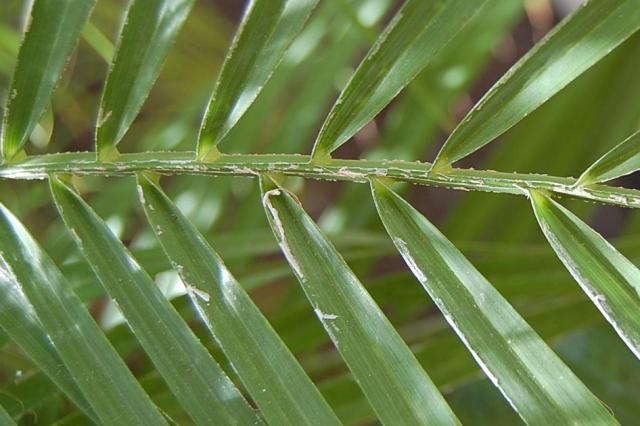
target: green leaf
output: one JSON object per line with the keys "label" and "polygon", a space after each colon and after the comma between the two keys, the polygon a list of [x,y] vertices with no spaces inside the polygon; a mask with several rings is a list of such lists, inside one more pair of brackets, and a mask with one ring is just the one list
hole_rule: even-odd
{"label": "green leaf", "polygon": [[[50,381],[46,375],[39,372],[34,373],[15,381],[14,383],[8,383],[2,387],[2,392],[0,392],[0,403],[12,418],[19,419],[26,414],[33,413],[38,407],[43,405],[49,400],[60,396],[60,388],[56,388],[55,382]],[[81,408],[82,411],[77,412],[80,417],[86,412]],[[88,406],[85,400],[85,406]],[[60,365],[63,363],[59,361]]]}
{"label": "green leaf", "polygon": [[579,178],[575,185],[580,186],[603,182],[632,173],[640,169],[640,131],[638,131],[610,150],[590,166]]}
{"label": "green leaf", "polygon": [[0,404],[0,426],[15,426],[16,424],[15,422],[3,407]]}
{"label": "green leaf", "polygon": [[457,419],[438,390],[417,361],[410,350],[337,251],[303,209],[293,194],[276,186],[266,176],[261,181],[264,208],[274,233],[287,260],[292,268],[313,308],[315,313],[380,419],[385,424],[458,424]]}
{"label": "green leaf", "polygon": [[116,146],[122,138],[137,115],[161,69],[163,63],[174,40],[181,28],[193,4],[193,0],[133,0],[130,6],[123,26],[114,60],[104,88],[96,128],[96,148],[100,158],[109,159],[113,154]]}
{"label": "green leaf", "polygon": [[489,90],[467,115],[452,133],[440,151],[432,169],[440,170],[489,143],[524,118],[592,66],[640,28],[640,8],[637,0],[588,0],[580,8],[558,26],[519,61]]}
{"label": "green leaf", "polygon": [[407,0],[375,43],[338,98],[321,129],[314,146],[312,158],[321,161],[330,156],[331,152],[343,144],[387,105],[440,51],[446,47],[459,31],[467,25],[488,1],[478,0],[471,2],[464,0],[429,1],[421,0]]}
{"label": "green leaf", "polygon": [[86,23],[86,24],[83,30],[82,35],[83,40],[108,64],[112,62],[114,55],[115,48],[111,40],[90,21]]}
{"label": "green leaf", "polygon": [[[20,287],[14,272],[6,261],[5,256],[12,255],[10,250],[5,254],[7,240],[4,234],[4,228],[0,228],[1,235],[0,244],[0,249],[2,253],[0,257],[0,328],[47,376],[63,392],[69,397],[74,404],[90,416],[95,417],[92,409],[78,388],[76,383],[62,362],[54,344],[43,329],[36,312]],[[1,207],[4,214],[5,209]]]}
{"label": "green leaf", "polygon": [[583,290],[614,328],[621,338],[636,356],[640,359],[640,283],[640,270],[601,236],[567,209],[540,192],[530,191],[533,208],[539,224],[547,239],[559,258]]}
{"label": "green leaf", "polygon": [[107,424],[166,424],[162,416],[153,405],[125,364],[120,358],[52,261],[41,249],[21,223],[6,209],[0,204],[0,259],[10,280],[3,285],[12,285],[26,296],[39,319],[45,333],[51,340],[65,366],[102,423]]}
{"label": "green leaf", "polygon": [[259,94],[295,37],[299,32],[319,0],[253,0],[249,4],[221,71],[201,126],[198,144],[198,157],[202,159],[215,156],[216,146],[235,125]]}
{"label": "green leaf", "polygon": [[[389,109],[380,128],[379,143],[361,156],[367,159],[383,158],[410,161],[420,157],[436,143],[443,124],[450,121],[450,106],[468,90],[470,85],[485,68],[499,41],[507,35],[522,14],[522,3],[511,0],[494,0],[491,8],[484,7],[474,19],[448,43],[407,87],[405,93],[397,99]],[[344,188],[339,200],[323,212],[319,222],[322,229],[336,231],[341,228],[360,227],[364,224],[378,220],[374,205],[361,209],[371,198],[368,186],[349,185]],[[463,202],[471,197],[465,196]]]}
{"label": "green leaf", "polygon": [[[602,154],[634,131],[640,119],[640,98],[635,94],[640,92],[640,81],[633,78],[640,66],[640,33],[636,33],[613,52],[595,65],[551,99],[519,123],[501,138],[501,143],[493,145],[486,153],[486,159],[481,160],[483,169],[502,170],[533,170],[547,174],[569,176],[579,174]],[[483,193],[465,194],[440,229],[451,239],[490,239],[494,241],[527,243],[542,235],[537,234],[537,223],[528,202],[514,202],[508,197],[486,197]],[[597,209],[597,205],[575,201],[570,204],[577,214],[587,214],[588,209]],[[539,270],[540,275],[544,277],[544,270]],[[508,209],[509,215],[502,214]]]}
{"label": "green leaf", "polygon": [[138,176],[140,197],[148,219],[153,228],[160,243],[184,282],[191,299],[222,349],[229,359],[266,420],[272,424],[327,425],[340,423],[297,361],[249,297],[204,238],[173,204],[155,183],[145,176]]}
{"label": "green leaf", "polygon": [[140,343],[190,417],[198,424],[251,424],[261,422],[240,393],[167,300],[153,281],[104,223],[79,196],[54,176],[50,181],[52,193],[60,214],[109,296],[114,299]]}
{"label": "green leaf", "polygon": [[18,60],[11,83],[0,138],[2,159],[9,160],[20,152],[48,104],[49,98],[73,48],[77,42],[94,4],[96,0],[35,0],[31,12],[31,22],[18,55]]}
{"label": "green leaf", "polygon": [[408,203],[381,182],[372,181],[372,190],[378,212],[390,236],[409,267],[442,312],[447,321],[470,351],[477,363],[527,424],[581,424],[595,422],[599,424],[617,424],[607,410],[488,281],[475,268],[453,244],[444,237],[430,222]]}

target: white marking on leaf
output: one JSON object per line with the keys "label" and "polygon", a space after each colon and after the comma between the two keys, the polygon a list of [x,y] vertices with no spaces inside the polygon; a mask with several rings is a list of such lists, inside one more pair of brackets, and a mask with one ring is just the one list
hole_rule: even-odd
{"label": "white marking on leaf", "polygon": [[263,204],[268,210],[271,216],[276,232],[279,245],[286,257],[289,263],[298,277],[302,280],[305,281],[305,276],[301,268],[291,250],[287,242],[284,231],[284,227],[280,219],[278,211],[271,203],[270,196],[279,196],[283,193],[278,189],[274,189],[266,192],[263,196]]}
{"label": "white marking on leaf", "polygon": [[[556,252],[558,256],[568,270],[585,293],[615,330],[620,337],[635,355],[640,359],[640,342],[628,335],[624,329],[619,325],[617,316],[607,300],[606,295],[602,294],[592,283],[587,277],[582,274],[580,266],[576,264],[570,254],[556,237],[554,231],[544,222],[540,222],[541,227],[549,242],[552,247]],[[603,239],[605,244],[614,249],[607,241]]]}
{"label": "white marking on leaf", "polygon": [[185,283],[185,287],[188,293],[191,295],[201,299],[206,302],[210,301],[210,294],[194,286]]}
{"label": "white marking on leaf", "polygon": [[314,311],[317,316],[321,321],[326,320],[334,320],[338,318],[338,315],[332,314],[323,313],[319,308],[314,309]]}
{"label": "white marking on leaf", "polygon": [[393,237],[393,241],[396,246],[402,255],[409,267],[417,278],[421,283],[427,282],[427,278],[421,269],[417,264],[413,258],[410,251],[407,246],[404,240],[397,237]]}
{"label": "white marking on leaf", "polygon": [[107,113],[103,115],[102,110],[101,108],[100,111],[99,118],[97,122],[97,127],[99,128],[103,126],[110,118],[112,114],[112,111],[108,111]]}
{"label": "white marking on leaf", "polygon": [[346,167],[341,167],[343,168],[338,169],[337,174],[340,176],[351,179],[362,179],[366,178],[367,175],[365,173],[357,172],[353,171]]}

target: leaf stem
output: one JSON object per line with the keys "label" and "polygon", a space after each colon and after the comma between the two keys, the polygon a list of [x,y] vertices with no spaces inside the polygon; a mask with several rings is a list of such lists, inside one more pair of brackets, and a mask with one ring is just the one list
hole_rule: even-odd
{"label": "leaf stem", "polygon": [[109,176],[130,175],[140,172],[153,172],[166,175],[182,174],[191,175],[212,175],[256,176],[263,173],[276,173],[314,179],[368,183],[369,177],[385,177],[397,181],[429,186],[463,190],[526,195],[527,189],[539,190],[605,204],[634,208],[640,208],[640,190],[600,185],[590,185],[586,187],[573,187],[577,179],[569,177],[560,177],[537,174],[509,173],[495,171],[451,168],[444,173],[430,172],[431,164],[427,163],[392,160],[352,160],[330,159],[320,165],[310,163],[310,156],[291,154],[222,154],[213,162],[196,161],[194,152],[151,152],[122,154],[113,162],[97,161],[95,153],[85,152],[31,156],[18,163],[0,164],[0,179],[26,180],[31,179],[45,179],[50,173],[68,173],[78,175],[90,175]]}

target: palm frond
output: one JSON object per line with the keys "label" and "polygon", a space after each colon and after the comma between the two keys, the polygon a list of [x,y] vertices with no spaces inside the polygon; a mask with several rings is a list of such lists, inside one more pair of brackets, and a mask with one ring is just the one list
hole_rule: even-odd
{"label": "palm frond", "polygon": [[[249,0],[234,32],[218,9],[189,0],[130,0],[126,9],[106,1],[33,0],[22,45],[16,31],[0,21],[0,81],[7,84],[1,139],[0,187],[0,424],[24,424],[29,414],[46,424],[344,424],[453,424],[487,422],[542,424],[625,424],[640,415],[631,380],[614,376],[615,368],[631,371],[640,353],[638,224],[631,220],[612,244],[579,218],[595,210],[581,200],[636,210],[640,205],[640,190],[602,184],[637,171],[639,103],[632,90],[640,56],[637,47],[640,13],[638,0],[589,0],[552,29],[517,62],[514,54],[497,68],[508,69],[474,106],[470,101],[487,62],[509,48],[508,34],[523,10],[515,1],[417,0]],[[447,199],[398,194],[418,186],[466,191],[457,207]],[[612,327],[602,374],[584,366],[605,358],[593,348],[608,322]],[[532,34],[540,29],[547,2],[527,2],[524,6]],[[507,142],[476,161],[467,157],[503,134]],[[432,224],[418,208],[448,211],[443,226]],[[342,181],[344,190],[334,203],[324,184],[310,181]],[[125,135],[140,148],[124,154],[117,150]],[[439,134],[445,141],[433,161],[416,161],[435,149]],[[593,360],[565,345],[576,338]],[[69,84],[53,92],[68,63]],[[464,159],[480,168],[453,168],[452,163]],[[145,214],[136,220],[135,189]],[[221,67],[212,88],[208,77],[217,64]],[[557,196],[570,198],[568,208],[554,200]],[[97,75],[108,65],[104,84]],[[92,152],[75,152],[87,144]]]}

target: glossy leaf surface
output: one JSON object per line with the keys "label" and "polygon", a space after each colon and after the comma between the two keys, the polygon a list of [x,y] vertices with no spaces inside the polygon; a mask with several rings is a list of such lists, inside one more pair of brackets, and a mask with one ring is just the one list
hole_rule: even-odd
{"label": "glossy leaf surface", "polygon": [[374,180],[372,184],[374,199],[380,216],[396,247],[413,273],[441,311],[449,324],[458,335],[485,373],[527,424],[578,424],[597,420],[603,424],[617,424],[605,408],[525,321],[518,313],[457,249],[421,214],[384,184]]}
{"label": "glossy leaf surface", "polygon": [[34,0],[31,12],[31,21],[18,55],[18,60],[11,83],[0,137],[2,158],[9,160],[22,149],[48,104],[50,96],[79,37],[96,0]]}
{"label": "glossy leaf surface", "polygon": [[587,169],[580,177],[575,185],[585,185],[603,182],[632,173],[640,169],[640,132],[637,132],[632,135],[606,153]]}
{"label": "glossy leaf surface", "polygon": [[276,186],[267,178],[262,178],[264,208],[274,233],[287,260],[293,270],[316,314],[378,416],[386,424],[458,424],[457,419],[436,387],[377,305],[339,254],[306,213],[295,197],[285,189]]}
{"label": "glossy leaf surface", "polygon": [[309,378],[268,322],[204,238],[167,197],[155,183],[145,176],[139,176],[138,181],[140,196],[147,216],[165,252],[180,275],[193,302],[225,354],[233,363],[235,369],[266,420],[274,424],[339,424],[337,419]]}
{"label": "glossy leaf surface", "polygon": [[51,178],[51,189],[58,209],[67,226],[107,292],[117,303],[136,337],[191,418],[199,424],[212,424],[218,422],[226,424],[238,424],[257,423],[259,419],[233,384],[160,291],[157,286],[105,224],[77,194],[57,178]]}
{"label": "glossy leaf surface", "polygon": [[215,147],[234,126],[256,98],[283,57],[285,52],[301,29],[319,0],[252,0],[249,4],[219,76],[201,126],[198,144],[198,158],[205,158],[215,152]]}
{"label": "glossy leaf surface", "polygon": [[640,3],[636,0],[589,0],[557,26],[525,56],[520,60],[491,88],[458,125],[440,151],[434,165],[435,170],[442,169],[489,143],[524,118],[605,56],[640,28]]}
{"label": "glossy leaf surface", "polygon": [[[12,253],[7,236],[0,240],[2,255],[0,259],[0,330],[12,341],[25,352],[35,365],[67,395],[79,408],[90,416],[94,416],[92,408],[86,400],[69,372],[65,367],[53,343],[42,326],[36,312],[22,290],[18,279],[5,257]],[[5,220],[11,214],[2,206],[2,216]],[[6,231],[3,225],[0,230],[4,235]],[[8,255],[3,253],[9,248]],[[6,221],[1,222],[6,226]]]}
{"label": "glossy leaf surface", "polygon": [[312,156],[316,160],[322,161],[334,150],[343,144],[387,105],[441,50],[445,48],[466,25],[475,17],[486,1],[450,0],[436,1],[408,0],[397,13],[357,69],[335,103],[325,122],[315,143]]}
{"label": "glossy leaf surface", "polygon": [[125,364],[112,347],[101,330],[81,303],[48,255],[44,253],[22,224],[6,209],[0,205],[0,261],[10,274],[10,282],[1,284],[15,286],[27,296],[41,324],[71,376],[92,408],[100,422],[107,424],[167,424],[144,392]]}
{"label": "glossy leaf surface", "polygon": [[640,270],[601,236],[571,212],[542,193],[531,191],[532,205],[541,228],[553,249],[583,290],[613,327],[628,347],[640,358],[640,286]]}
{"label": "glossy leaf surface", "polygon": [[164,61],[193,4],[193,0],[133,0],[128,10],[112,65],[102,95],[96,130],[96,146],[99,157],[107,159],[114,154],[115,148],[137,115],[162,67]]}

